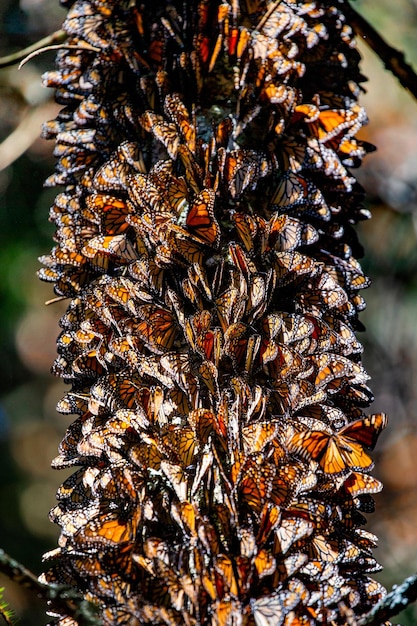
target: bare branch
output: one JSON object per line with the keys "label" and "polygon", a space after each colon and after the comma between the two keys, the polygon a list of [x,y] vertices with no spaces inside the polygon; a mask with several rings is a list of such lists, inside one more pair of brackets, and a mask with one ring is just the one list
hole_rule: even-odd
{"label": "bare branch", "polygon": [[343,10],[350,23],[354,29],[383,62],[385,67],[396,77],[404,88],[406,88],[417,100],[417,74],[413,69],[405,60],[404,53],[390,46],[366,19],[358,13],[352,7],[346,0],[342,0]]}
{"label": "bare branch", "polygon": [[407,578],[399,585],[394,585],[391,592],[386,595],[367,615],[358,621],[358,626],[378,626],[405,609],[409,605],[417,600],[417,574]]}
{"label": "bare branch", "polygon": [[84,600],[81,594],[72,588],[64,585],[48,585],[40,582],[34,573],[0,549],[0,571],[4,574],[11,580],[34,593],[37,597],[43,600],[55,609],[59,608],[68,615],[78,620],[79,626],[98,626],[100,622],[98,621],[95,607],[90,603]]}

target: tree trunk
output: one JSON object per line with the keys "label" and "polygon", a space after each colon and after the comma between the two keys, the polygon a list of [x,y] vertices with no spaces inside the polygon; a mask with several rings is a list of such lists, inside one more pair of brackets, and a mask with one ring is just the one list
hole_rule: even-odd
{"label": "tree trunk", "polygon": [[[372,399],[355,331],[362,329],[357,315],[365,306],[359,291],[369,284],[356,259],[362,252],[352,225],[370,215],[362,205],[363,191],[350,172],[372,147],[354,137],[367,119],[358,101],[361,80],[353,34],[337,3],[245,0],[141,3],[112,0],[78,0],[71,4],[64,27],[69,39],[57,57],[57,70],[46,73],[45,82],[64,106],[57,119],[44,125],[44,136],[56,139],[57,168],[46,184],[63,186],[51,209],[58,244],[44,260],[40,278],[53,282],[56,294],[70,300],[62,325],[54,373],[72,385],[57,410],[78,415],[68,430],[53,465],[57,468],[80,467],[61,486],[50,518],[61,526],[60,547],[48,554],[44,582],[69,584],[98,606],[102,624],[293,626],[324,624],[354,624],[384,595],[384,589],[368,575],[379,568],[371,553],[377,538],[361,528],[382,484],[370,475],[373,464],[369,454],[386,422],[385,414],[364,415]],[[78,623],[52,604],[55,625]]]}

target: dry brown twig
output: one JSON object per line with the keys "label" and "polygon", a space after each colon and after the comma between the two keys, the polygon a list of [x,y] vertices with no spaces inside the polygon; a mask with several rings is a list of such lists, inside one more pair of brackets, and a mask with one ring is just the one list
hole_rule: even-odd
{"label": "dry brown twig", "polygon": [[32,55],[35,53],[39,53],[44,49],[52,48],[50,49],[55,49],[55,44],[60,44],[66,40],[67,36],[66,32],[60,29],[40,40],[28,47],[6,56],[0,58],[0,68],[5,68],[16,64],[25,59],[28,55]]}
{"label": "dry brown twig", "polygon": [[402,86],[406,89],[417,99],[417,75],[413,68],[405,60],[405,56],[403,52],[389,45],[370,23],[353,8],[350,3],[345,0],[340,0],[345,14],[355,31],[383,62],[386,69],[390,71],[399,81]]}

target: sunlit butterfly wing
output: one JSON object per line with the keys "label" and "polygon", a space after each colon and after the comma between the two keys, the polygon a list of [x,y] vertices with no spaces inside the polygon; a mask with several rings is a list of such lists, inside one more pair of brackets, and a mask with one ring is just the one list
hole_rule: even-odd
{"label": "sunlit butterfly wing", "polygon": [[216,247],[219,243],[220,239],[220,228],[214,216],[214,192],[210,189],[203,189],[198,195],[192,204],[186,218],[186,227],[190,232],[205,243]]}

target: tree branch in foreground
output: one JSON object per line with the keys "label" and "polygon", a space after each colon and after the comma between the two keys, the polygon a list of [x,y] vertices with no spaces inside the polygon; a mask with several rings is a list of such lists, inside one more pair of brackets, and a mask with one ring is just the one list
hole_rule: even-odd
{"label": "tree branch in foreground", "polygon": [[391,591],[364,617],[358,621],[358,626],[378,626],[399,613],[409,605],[416,601],[417,597],[417,573],[407,578],[399,585],[394,585]]}
{"label": "tree branch in foreground", "polygon": [[4,574],[11,580],[34,593],[40,599],[44,601],[55,610],[64,609],[66,613],[78,621],[79,626],[99,626],[100,622],[97,616],[95,608],[92,604],[83,599],[82,595],[72,588],[64,585],[47,585],[39,581],[36,575],[10,556],[0,549],[0,571]]}

